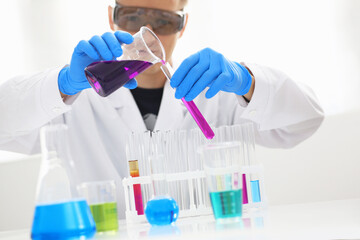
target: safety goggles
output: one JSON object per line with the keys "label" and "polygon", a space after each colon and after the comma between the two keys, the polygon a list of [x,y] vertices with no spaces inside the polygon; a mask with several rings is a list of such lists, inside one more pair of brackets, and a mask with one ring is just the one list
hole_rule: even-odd
{"label": "safety goggles", "polygon": [[175,12],[156,9],[148,8],[123,6],[116,3],[113,14],[113,20],[116,25],[120,28],[132,32],[136,32],[143,26],[150,25],[155,33],[161,35],[168,35],[176,33],[183,29],[185,23],[185,19],[186,15],[183,11],[179,11]]}

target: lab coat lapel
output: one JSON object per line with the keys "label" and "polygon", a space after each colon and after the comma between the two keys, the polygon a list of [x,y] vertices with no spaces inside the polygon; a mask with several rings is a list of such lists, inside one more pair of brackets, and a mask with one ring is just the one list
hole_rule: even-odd
{"label": "lab coat lapel", "polygon": [[166,81],[164,88],[163,94],[159,111],[156,123],[153,131],[160,130],[173,130],[178,129],[185,116],[186,109],[181,100],[176,99],[174,95],[174,91],[171,87],[169,81]]}
{"label": "lab coat lapel", "polygon": [[129,89],[122,87],[108,97],[110,101],[113,106],[117,111],[121,119],[124,121],[125,125],[129,127],[130,131],[134,132],[145,131],[147,130],[144,122],[138,107]]}

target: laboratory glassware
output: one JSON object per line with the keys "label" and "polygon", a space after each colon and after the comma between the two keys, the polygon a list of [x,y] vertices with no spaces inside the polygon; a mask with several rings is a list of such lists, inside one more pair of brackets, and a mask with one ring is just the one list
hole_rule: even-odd
{"label": "laboratory glassware", "polygon": [[[249,166],[249,162],[248,149],[247,142],[245,142],[245,136],[243,131],[247,130],[246,129],[243,125],[235,125],[231,126],[232,134],[232,141],[237,141],[241,142],[242,153],[243,157],[243,165],[245,166]],[[249,202],[249,198],[248,193],[250,190],[247,186],[247,181],[249,177],[247,174],[243,173],[241,175],[243,187],[242,192],[243,200],[243,204],[248,204]]]}
{"label": "laboratory glassware", "polygon": [[85,74],[87,79],[94,90],[101,96],[106,97],[151,66],[165,60],[165,51],[158,37],[147,27],[141,27],[139,31],[134,36],[134,41],[130,44],[122,44],[123,54],[115,60],[109,61],[101,61],[92,63],[85,68]]}
{"label": "laboratory glassware", "polygon": [[[85,76],[94,90],[101,96],[106,97],[151,66],[157,63],[161,63],[163,64],[161,68],[165,75],[170,80],[173,73],[171,66],[165,61],[165,52],[163,46],[157,36],[148,28],[143,26],[134,36],[134,41],[130,44],[122,46],[123,50],[123,54],[115,60],[94,62],[85,68]],[[182,97],[182,101],[204,134],[206,138],[211,139],[214,137],[214,133],[209,125],[193,101],[186,102]]]}
{"label": "laboratory glassware", "polygon": [[[184,97],[181,100],[192,116],[203,133],[207,139],[212,139],[215,135],[213,131],[210,126],[197,107],[193,101],[186,101]],[[163,62],[163,66],[162,64],[161,69],[169,81],[173,75],[174,71],[170,65],[171,64]]]}
{"label": "laboratory glassware", "polygon": [[[258,166],[259,164],[255,155],[255,136],[254,132],[253,125],[252,123],[241,124],[242,131],[242,135],[245,148],[245,152],[247,153],[247,160],[248,166]],[[251,192],[252,202],[256,203],[257,202],[261,202],[260,183],[260,178],[258,174],[256,173],[251,173],[250,176],[250,182]]]}
{"label": "laboratory glassware", "polygon": [[149,158],[151,169],[151,174],[153,190],[153,195],[151,199],[146,203],[145,212],[146,218],[151,225],[155,226],[168,225],[173,223],[177,220],[179,213],[179,207],[177,203],[168,193],[169,191],[165,175],[164,155],[160,154],[151,154]]}
{"label": "laboratory glassware", "polygon": [[[142,197],[141,184],[134,184],[133,188],[134,192],[135,205],[138,215],[142,215],[144,214],[143,201]],[[129,165],[129,169],[130,175],[132,177],[139,177],[139,169],[138,160],[130,160],[128,161]]]}
{"label": "laboratory glassware", "polygon": [[240,142],[222,142],[218,143],[208,144],[199,147],[199,152],[204,165],[204,169],[213,212],[215,219],[220,222],[227,222],[240,221],[242,214],[242,185],[237,175],[241,173],[242,163],[241,147]]}
{"label": "laboratory glassware", "polygon": [[67,137],[67,126],[62,124],[43,126],[40,131],[40,140],[42,155],[42,159],[36,193],[36,203],[31,235],[31,239],[65,239],[90,238],[95,234],[96,230],[95,223],[86,200],[79,197],[76,188],[74,176],[75,172],[75,165],[69,154],[67,143],[69,139]]}
{"label": "laboratory glassware", "polygon": [[[141,160],[140,155],[140,150],[141,144],[137,142],[136,141],[136,137],[134,133],[131,133],[131,134],[128,139],[126,146],[126,154],[128,162],[128,170],[130,177],[135,178],[139,177],[140,175],[139,162]],[[141,184],[134,184],[133,187],[135,204],[135,208],[137,212],[137,215],[143,215],[144,213],[143,203],[142,190]]]}
{"label": "laboratory glassware", "polygon": [[118,215],[117,211],[116,190],[116,186],[115,181],[111,180],[106,180],[102,181],[84,182],[78,185],[78,190],[80,195],[86,199],[89,205],[92,214],[95,221],[97,232],[116,231],[118,230]]}

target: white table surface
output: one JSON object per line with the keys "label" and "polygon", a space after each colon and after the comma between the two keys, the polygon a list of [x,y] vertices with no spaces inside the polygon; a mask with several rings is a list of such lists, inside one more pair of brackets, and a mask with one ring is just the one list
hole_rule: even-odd
{"label": "white table surface", "polygon": [[[217,224],[212,215],[208,216],[185,218],[180,218],[174,226],[152,228],[149,224],[126,225],[125,222],[120,222],[119,232],[109,234],[96,234],[95,239],[181,239],[271,239],[334,239],[338,240],[343,239],[360,239],[360,199],[351,199],[347,200],[343,200],[302,204],[297,204],[276,206],[272,206],[260,213],[245,214],[241,222],[230,224]],[[30,239],[30,229],[0,233],[0,239],[13,240],[23,240]]]}

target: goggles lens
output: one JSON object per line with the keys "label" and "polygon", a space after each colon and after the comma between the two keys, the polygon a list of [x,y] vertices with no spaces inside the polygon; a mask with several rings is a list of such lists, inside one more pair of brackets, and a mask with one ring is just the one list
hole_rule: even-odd
{"label": "goggles lens", "polygon": [[185,14],[182,12],[174,12],[156,9],[149,8],[131,7],[127,7],[116,4],[114,10],[114,14],[113,18],[116,25],[122,29],[133,32],[138,32],[141,26],[151,25],[152,29],[156,34],[163,35],[168,35],[173,34],[181,30],[184,26],[185,18]]}

